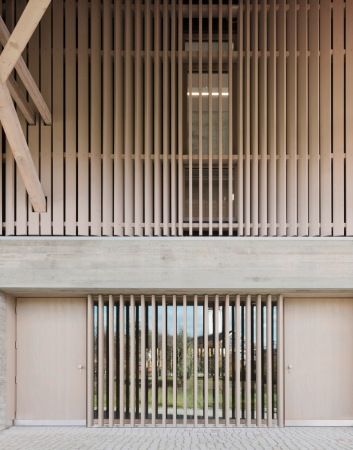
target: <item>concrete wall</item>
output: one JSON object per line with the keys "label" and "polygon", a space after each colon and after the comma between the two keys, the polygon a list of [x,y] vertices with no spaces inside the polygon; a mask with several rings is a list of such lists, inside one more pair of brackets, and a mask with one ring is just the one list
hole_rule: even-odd
{"label": "concrete wall", "polygon": [[0,293],[0,430],[3,430],[6,426],[6,393],[7,389],[6,382],[7,369],[6,360],[7,353],[6,344],[6,298],[4,294]]}
{"label": "concrete wall", "polygon": [[63,295],[74,292],[80,295],[91,293],[113,293],[125,291],[143,290],[147,293],[161,291],[167,292],[176,291],[191,292],[196,290],[206,292],[216,291],[222,293],[229,291],[261,293],[310,293],[318,290],[347,293],[353,291],[353,239],[349,238],[123,238],[7,238],[0,238],[0,289],[18,295]]}
{"label": "concrete wall", "polygon": [[6,320],[7,324],[6,341],[7,363],[7,372],[6,395],[6,427],[12,426],[15,418],[16,400],[15,382],[16,370],[16,352],[15,348],[16,336],[16,316],[15,309],[16,305],[14,297],[7,295],[7,309]]}
{"label": "concrete wall", "polygon": [[13,297],[0,292],[0,430],[12,426],[15,415],[15,371],[16,367],[15,342],[16,337],[15,300]]}

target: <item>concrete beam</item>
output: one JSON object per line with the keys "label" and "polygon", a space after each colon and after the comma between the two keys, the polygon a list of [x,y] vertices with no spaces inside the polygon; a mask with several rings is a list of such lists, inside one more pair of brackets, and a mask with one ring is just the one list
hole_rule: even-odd
{"label": "concrete beam", "polygon": [[192,292],[196,290],[204,292],[237,292],[308,293],[316,291],[329,292],[353,293],[353,239],[347,238],[141,238],[4,238],[0,239],[0,288],[7,292],[24,295],[76,292],[80,295],[88,293],[111,293],[141,290],[148,292]]}

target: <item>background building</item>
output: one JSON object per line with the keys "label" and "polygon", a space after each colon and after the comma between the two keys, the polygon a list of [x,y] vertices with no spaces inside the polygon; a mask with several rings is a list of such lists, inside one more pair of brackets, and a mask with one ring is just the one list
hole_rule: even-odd
{"label": "background building", "polygon": [[[1,2],[0,41],[5,48],[0,57],[0,119],[3,126],[0,155],[0,424],[77,424],[119,426],[158,426],[342,425],[353,424],[353,73],[353,0],[244,0],[234,1],[190,0],[19,0]],[[25,15],[6,44],[23,11]]]}

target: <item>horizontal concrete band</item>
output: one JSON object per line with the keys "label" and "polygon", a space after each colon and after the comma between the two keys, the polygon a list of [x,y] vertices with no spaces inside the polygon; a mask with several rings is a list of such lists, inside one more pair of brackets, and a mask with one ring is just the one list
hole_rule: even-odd
{"label": "horizontal concrete band", "polygon": [[260,292],[309,292],[315,290],[346,292],[353,291],[353,239],[349,238],[145,238],[14,238],[2,237],[0,241],[0,290],[21,293],[56,292],[61,294],[66,291],[111,293],[132,290],[191,291],[195,290],[224,292],[229,290]]}

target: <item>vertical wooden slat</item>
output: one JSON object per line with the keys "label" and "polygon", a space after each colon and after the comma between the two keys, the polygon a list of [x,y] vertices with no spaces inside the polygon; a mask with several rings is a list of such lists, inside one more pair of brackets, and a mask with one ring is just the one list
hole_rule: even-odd
{"label": "vertical wooden slat", "polygon": [[146,412],[146,401],[147,397],[146,386],[146,305],[145,296],[141,294],[141,427],[145,426]]}
{"label": "vertical wooden slat", "polygon": [[91,215],[90,219],[91,225],[91,235],[101,235],[101,185],[102,181],[101,176],[101,141],[102,137],[101,122],[102,109],[101,106],[101,16],[101,6],[100,1],[93,1],[91,4],[91,52],[90,93],[90,140],[91,166],[90,195],[91,202],[90,209]]}
{"label": "vertical wooden slat", "polygon": [[176,426],[177,420],[177,312],[176,295],[173,295],[173,426]]}
{"label": "vertical wooden slat", "polygon": [[261,54],[259,68],[259,147],[260,147],[259,151],[261,158],[259,172],[259,183],[260,187],[259,192],[259,210],[260,232],[260,236],[267,236],[268,232],[268,172],[267,149],[267,141],[268,137],[267,132],[267,122],[268,118],[267,113],[268,106],[267,89],[267,69],[267,39],[268,35],[267,24],[268,19],[267,15],[267,0],[261,0],[260,23],[260,46]]}
{"label": "vertical wooden slat", "polygon": [[277,4],[276,0],[270,0],[270,8],[268,16],[268,45],[269,49],[268,66],[267,102],[268,106],[267,116],[268,132],[268,151],[269,155],[268,176],[268,210],[269,236],[276,236],[277,232],[277,182],[276,177],[277,159],[276,124],[276,106],[277,78],[276,76],[277,66],[276,25],[276,16]]}
{"label": "vertical wooden slat", "polygon": [[189,209],[188,213],[189,217],[189,235],[192,236],[193,232],[193,194],[192,189],[193,183],[192,156],[193,158],[192,135],[192,123],[193,121],[192,116],[193,102],[192,95],[193,91],[192,80],[192,71],[193,67],[192,60],[193,31],[192,26],[192,0],[189,0],[188,37],[189,50],[188,53],[188,120],[188,143],[189,169],[188,167],[189,184],[188,188],[189,192]]}
{"label": "vertical wooden slat", "polygon": [[158,407],[157,400],[157,378],[156,365],[157,361],[156,356],[156,329],[157,325],[156,308],[157,308],[155,295],[152,295],[151,305],[152,309],[152,426],[156,426],[156,422],[157,408]]}
{"label": "vertical wooden slat", "polygon": [[245,235],[249,237],[251,230],[250,231],[251,221],[251,176],[250,172],[251,168],[250,153],[250,131],[251,127],[250,118],[250,6],[247,1],[245,4],[245,54],[244,77],[243,89],[244,93],[243,125],[245,158],[244,165],[245,165],[244,184],[244,204],[245,226]]}
{"label": "vertical wooden slat", "polygon": [[[4,198],[3,180],[5,176],[4,166],[3,151],[3,136],[2,127],[0,123],[0,237],[3,233],[3,222],[5,218],[3,212],[4,207],[6,207],[6,198]],[[0,13],[2,16],[3,12],[3,6],[1,1],[0,3]],[[0,49],[2,52],[2,47],[0,44]],[[5,160],[5,165],[6,163],[6,158]]]}
{"label": "vertical wooden slat", "polygon": [[319,142],[319,0],[311,0],[309,14],[309,47],[310,55],[308,87],[309,97],[309,124],[308,128],[309,164],[309,236],[318,236],[320,233],[320,213],[319,209],[320,201],[319,162],[320,143]]}
{"label": "vertical wooden slat", "polygon": [[99,294],[98,301],[98,426],[101,427],[104,425],[104,337],[104,303],[103,296]]}
{"label": "vertical wooden slat", "polygon": [[214,355],[215,364],[214,375],[215,379],[214,383],[215,389],[214,394],[215,416],[215,427],[219,426],[219,295],[215,295],[214,319],[213,327],[214,331],[214,339],[215,357]]}
{"label": "vertical wooden slat", "polygon": [[199,229],[199,235],[202,236],[203,232],[203,160],[202,162],[203,156],[203,113],[202,76],[203,69],[202,64],[202,46],[203,42],[202,35],[202,2],[199,1],[198,10],[198,26],[199,30],[198,37],[198,145],[199,149],[198,156],[199,159],[198,164],[198,183],[199,181],[198,192],[199,192],[198,199],[199,205],[198,203]]}
{"label": "vertical wooden slat", "polygon": [[243,0],[239,0],[238,19],[238,53],[237,76],[236,74],[237,81],[236,110],[237,120],[236,124],[237,136],[238,166],[237,175],[238,179],[237,186],[238,196],[237,200],[238,236],[242,236],[244,232],[244,174],[243,176],[244,168],[244,150],[243,117],[243,63],[244,59],[243,44],[243,32],[244,28],[243,24],[244,20],[243,5]]}
{"label": "vertical wooden slat", "polygon": [[153,185],[152,178],[153,174],[152,157],[152,152],[153,144],[152,137],[153,125],[152,92],[152,65],[151,42],[152,33],[151,28],[152,23],[151,8],[151,0],[147,0],[145,10],[145,46],[144,83],[144,144],[145,166],[144,204],[145,218],[144,216],[145,228],[145,236],[153,236],[152,228],[153,214]]}
{"label": "vertical wooden slat", "polygon": [[225,304],[225,317],[224,336],[225,358],[224,357],[225,369],[224,371],[225,375],[224,396],[225,404],[224,406],[225,410],[225,426],[229,426],[230,421],[229,412],[229,407],[230,391],[229,387],[230,381],[229,367],[230,363],[229,327],[229,295],[226,295]]}
{"label": "vertical wooden slat", "polygon": [[[30,221],[29,218],[31,212],[31,230],[32,234],[36,227],[33,227],[33,214],[38,221],[39,214],[32,212],[31,204],[28,200],[28,212],[27,209],[27,196],[25,187],[17,165],[15,165],[16,169],[15,182],[15,195],[16,199],[15,204],[16,208],[15,212],[16,222],[16,235],[23,235],[27,234],[27,215],[28,217],[28,226]],[[27,128],[27,123],[21,112],[19,114],[19,120],[24,134],[27,140],[31,154],[36,169],[38,169],[38,139],[33,132],[33,127],[36,128],[36,125],[29,125]],[[15,24],[21,15],[26,5],[26,2],[22,0],[18,0],[15,5]],[[32,36],[28,50],[35,45],[38,38],[38,30],[36,30]],[[29,52],[26,48],[23,53],[23,57],[26,62],[28,60]],[[31,68],[33,71],[33,76],[36,76],[36,72],[35,65],[31,64]],[[22,89],[22,84],[21,80],[17,80],[19,88]],[[30,231],[28,227],[28,234]],[[32,130],[30,134],[30,129]]]}
{"label": "vertical wooden slat", "polygon": [[308,47],[308,23],[307,0],[299,0],[298,23],[298,48],[299,52],[298,63],[298,125],[297,129],[298,143],[298,153],[299,157],[298,168],[298,232],[299,236],[307,236],[308,234],[308,143],[308,57],[307,53]]}
{"label": "vertical wooden slat", "polygon": [[133,92],[133,73],[132,50],[132,4],[128,1],[125,5],[125,26],[124,30],[125,36],[125,53],[124,76],[124,89],[125,93],[124,110],[124,211],[125,235],[129,236],[133,236],[133,229],[132,225],[133,221],[134,201],[133,168],[132,152],[133,148],[134,128],[133,103],[134,99]]}
{"label": "vertical wooden slat", "polygon": [[169,25],[168,4],[168,0],[163,0],[163,56],[162,60],[163,74],[163,94],[162,98],[163,118],[162,122],[163,124],[163,187],[162,191],[163,203],[163,235],[169,235],[169,222],[170,218],[169,211],[170,196],[169,163],[168,159],[170,148],[169,136],[170,132],[169,128],[170,112],[169,108],[170,104],[169,94],[170,96],[169,69],[168,53],[169,45]]}
{"label": "vertical wooden slat", "polygon": [[[30,71],[38,86],[39,86],[40,76],[40,31],[38,27],[29,42],[28,47],[28,66]],[[36,169],[41,179],[40,166],[40,119],[38,116],[35,125],[28,126],[28,143]],[[40,214],[34,212],[31,207],[30,202],[24,211],[28,209],[28,235],[39,235],[39,228]],[[26,200],[26,192],[24,192],[25,202]]]}
{"label": "vertical wooden slat", "polygon": [[208,183],[209,195],[208,199],[209,205],[209,235],[213,234],[213,162],[213,155],[214,151],[213,146],[213,65],[212,67],[213,59],[213,15],[212,2],[209,2],[208,15],[209,13],[208,30],[208,99],[208,166],[209,164],[208,175],[209,180]]}
{"label": "vertical wooden slat", "polygon": [[78,41],[78,77],[77,92],[78,98],[77,109],[77,141],[78,163],[78,192],[77,201],[78,223],[78,235],[88,235],[89,225],[89,176],[88,178],[89,156],[89,76],[88,35],[89,31],[88,27],[89,23],[88,10],[88,0],[83,0],[78,3],[78,27],[77,31]]}
{"label": "vertical wooden slat", "polygon": [[112,98],[113,88],[113,73],[112,50],[113,34],[112,25],[112,17],[111,0],[104,0],[103,7],[103,77],[102,84],[103,95],[102,136],[103,153],[102,176],[102,229],[103,235],[111,236],[113,232],[112,223],[113,225],[113,162],[112,158],[113,148],[113,102]]}
{"label": "vertical wooden slat", "polygon": [[284,310],[283,299],[283,295],[280,295],[278,299],[277,314],[277,327],[278,339],[277,350],[278,354],[277,369],[278,378],[277,385],[277,408],[278,426],[283,428],[284,424],[284,329],[283,318]]}
{"label": "vertical wooden slat", "polygon": [[194,414],[194,426],[198,426],[198,413],[197,415],[198,407],[198,322],[197,317],[198,299],[197,295],[194,295],[194,300],[193,309],[194,313],[193,317],[194,321],[193,325],[194,331],[194,352],[193,356],[194,376]]}
{"label": "vertical wooden slat", "polygon": [[108,314],[109,322],[108,328],[109,338],[109,359],[108,357],[109,365],[109,378],[108,376],[109,384],[109,400],[108,398],[109,406],[109,427],[114,427],[114,407],[115,391],[114,387],[115,383],[115,357],[114,334],[114,300],[112,295],[109,295],[109,310]]}
{"label": "vertical wooden slat", "polygon": [[321,236],[330,236],[332,232],[331,221],[331,202],[332,198],[331,185],[331,123],[332,119],[331,114],[331,0],[322,0],[320,3],[320,65],[319,69],[320,87],[320,178],[320,208]]}
{"label": "vertical wooden slat", "polygon": [[228,212],[229,228],[228,232],[230,236],[233,235],[233,228],[234,224],[233,215],[234,192],[233,171],[233,21],[232,10],[233,4],[229,1],[228,18],[228,75],[229,79],[228,84]]}
{"label": "vertical wooden slat", "polygon": [[251,424],[251,350],[252,352],[251,343],[251,295],[247,295],[246,298],[246,425],[248,428]]}
{"label": "vertical wooden slat", "polygon": [[177,115],[176,104],[177,87],[176,82],[176,41],[177,37],[176,30],[176,0],[172,0],[171,7],[171,50],[170,73],[170,90],[171,102],[170,129],[171,127],[170,136],[171,159],[170,166],[171,175],[170,182],[171,186],[170,190],[171,230],[171,235],[176,236],[177,214],[177,178],[176,167],[177,159],[176,161],[177,137],[177,123],[176,119]]}
{"label": "vertical wooden slat", "polygon": [[287,60],[287,145],[289,157],[288,164],[287,195],[287,216],[289,225],[287,233],[291,236],[297,236],[297,9],[296,0],[289,0],[287,40],[289,54]]}
{"label": "vertical wooden slat", "polygon": [[253,0],[251,27],[252,55],[250,69],[250,102],[250,125],[251,159],[251,218],[252,228],[251,233],[254,237],[258,235],[259,223],[259,176],[258,145],[259,122],[258,117],[259,110],[258,107],[258,55],[258,17],[259,13],[258,2],[257,0]]}
{"label": "vertical wooden slat", "polygon": [[345,101],[345,134],[346,156],[346,203],[345,207],[346,213],[346,233],[349,237],[353,235],[353,209],[351,206],[353,203],[353,177],[347,175],[353,173],[353,103],[351,100],[353,97],[353,27],[347,25],[353,23],[353,0],[346,0],[346,24],[345,28],[346,34],[346,53],[345,76],[346,88],[345,92],[346,96]]}
{"label": "vertical wooden slat", "polygon": [[183,136],[184,105],[183,100],[185,87],[183,85],[183,73],[184,71],[183,54],[183,0],[179,0],[178,5],[178,235],[183,236],[184,202],[184,177],[183,154],[184,149],[183,148],[184,141]]}
{"label": "vertical wooden slat", "polygon": [[119,398],[120,402],[119,406],[120,412],[119,423],[120,427],[124,427],[125,417],[124,409],[125,401],[125,372],[126,374],[125,364],[129,363],[125,360],[125,344],[127,340],[124,335],[124,298],[122,294],[119,297],[119,366],[120,370],[119,383]]}
{"label": "vertical wooden slat", "polygon": [[160,49],[160,0],[155,0],[154,3],[154,233],[157,237],[161,235],[161,193],[162,189],[161,178],[161,163],[160,159],[161,151],[161,99],[160,84],[161,80],[160,71],[160,59],[159,55]]}
{"label": "vertical wooden slat", "polygon": [[271,295],[267,295],[266,312],[266,319],[267,317],[266,326],[266,362],[267,360],[266,369],[266,383],[267,391],[266,389],[267,407],[267,426],[270,427],[272,426],[272,300]]}
{"label": "vertical wooden slat", "polygon": [[162,422],[163,426],[166,426],[167,406],[167,314],[166,297],[164,294],[162,297]]}
{"label": "vertical wooden slat", "polygon": [[135,323],[135,296],[131,294],[130,299],[130,303],[129,307],[130,311],[130,424],[133,428],[135,425],[136,398],[136,346]]}
{"label": "vertical wooden slat", "polygon": [[208,355],[209,351],[208,343],[209,335],[209,324],[208,299],[208,295],[205,295],[204,304],[204,376],[204,423],[206,428],[208,425],[208,405],[209,373]]}
{"label": "vertical wooden slat", "polygon": [[63,0],[59,0],[53,3],[53,23],[52,27],[53,39],[53,100],[52,111],[53,121],[52,125],[53,141],[52,145],[53,157],[52,163],[53,167],[53,172],[52,183],[53,187],[52,194],[52,207],[53,235],[64,235],[64,202],[63,195],[64,181],[63,177],[64,163],[63,155],[64,147],[64,129],[63,125],[64,111],[64,85],[63,87],[64,77],[63,44]]}
{"label": "vertical wooden slat", "polygon": [[[6,235],[11,235],[15,234],[15,200],[16,194],[15,187],[16,189],[15,180],[15,163],[12,151],[6,138],[5,149],[6,154],[5,167],[5,214],[6,222],[5,229]],[[13,2],[7,2],[4,6],[6,13],[6,25],[10,32],[12,31],[14,27],[15,13],[14,9],[16,4]]]}
{"label": "vertical wooden slat", "polygon": [[93,354],[94,350],[94,337],[93,333],[94,323],[94,308],[93,299],[92,295],[89,295],[87,305],[87,427],[93,427],[93,414],[94,404],[93,397],[94,393],[93,388],[94,380],[93,382],[94,363],[93,365],[94,358]]}
{"label": "vertical wooden slat", "polygon": [[236,295],[236,302],[235,306],[236,314],[236,346],[235,353],[236,351],[235,358],[235,374],[236,396],[236,426],[238,427],[240,426],[241,406],[241,398],[240,363],[241,341],[241,329],[240,331],[241,323],[240,316],[241,312],[240,303],[240,295]]}
{"label": "vertical wooden slat", "polygon": [[262,306],[261,295],[257,295],[256,310],[256,425],[261,427],[262,421],[262,340],[261,336],[262,330]]}
{"label": "vertical wooden slat", "polygon": [[219,231],[219,235],[223,235],[223,94],[223,78],[222,74],[223,70],[222,66],[223,46],[223,1],[219,0],[218,23],[218,150],[219,162],[218,160],[219,168],[218,166],[219,179],[218,194],[219,192],[218,201],[218,209]]}
{"label": "vertical wooden slat", "polygon": [[69,0],[65,2],[65,114],[64,118],[65,122],[65,199],[64,203],[65,213],[65,235],[76,235],[76,172],[77,130],[76,97],[76,0]]}
{"label": "vertical wooden slat", "polygon": [[183,295],[183,425],[186,426],[187,422],[187,299],[186,295]]}
{"label": "vertical wooden slat", "polygon": [[143,138],[143,100],[142,77],[142,21],[141,0],[136,0],[135,5],[135,53],[134,76],[135,85],[134,86],[134,100],[135,104],[134,113],[134,147],[135,151],[134,170],[134,181],[135,185],[134,194],[135,199],[134,206],[134,218],[135,226],[134,235],[139,236],[143,235],[142,223],[143,221],[143,168],[141,154],[142,156]]}
{"label": "vertical wooden slat", "polygon": [[344,114],[344,57],[344,4],[343,0],[334,1],[333,16],[333,90],[332,94],[333,98],[333,159],[333,236],[343,236],[345,233],[344,194],[345,196],[344,175]]}
{"label": "vertical wooden slat", "polygon": [[122,42],[124,32],[122,22],[122,11],[121,0],[116,0],[115,5],[115,28],[114,32],[115,46],[115,51],[114,56],[115,62],[114,85],[115,83],[114,112],[115,117],[114,124],[114,234],[120,236],[124,234],[123,226],[124,214],[124,167],[122,157],[124,146],[124,91],[123,80],[124,82],[123,71]]}
{"label": "vertical wooden slat", "polygon": [[286,2],[279,2],[279,6],[277,18],[277,46],[278,50],[277,69],[277,118],[277,133],[276,137],[277,149],[277,154],[279,157],[277,175],[277,210],[278,236],[286,236],[287,230],[286,221],[286,168],[287,164],[286,157],[286,100],[286,17]]}

